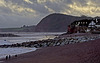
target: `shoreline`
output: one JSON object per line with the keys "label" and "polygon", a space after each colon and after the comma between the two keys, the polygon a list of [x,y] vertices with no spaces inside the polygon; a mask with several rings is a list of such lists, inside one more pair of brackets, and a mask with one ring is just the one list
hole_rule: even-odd
{"label": "shoreline", "polygon": [[[82,42],[82,43],[67,44],[67,45],[65,45],[64,44],[60,46],[54,46],[52,47],[52,46],[49,46],[49,47],[42,47],[42,49],[39,49],[39,50],[33,51],[34,52],[24,53],[24,54],[21,54],[17,56],[21,56],[21,58],[24,57],[34,54],[37,56],[38,53],[37,51],[40,51],[41,52],[41,50],[42,50],[42,54],[46,53],[47,55],[49,52],[46,52],[46,50],[48,51],[47,49],[49,49],[50,48],[50,50],[49,50],[51,52],[53,48],[60,48],[60,47],[63,48],[63,47],[68,47],[68,49],[72,48],[73,46],[78,47],[74,45],[78,45],[78,46],[81,46],[79,44],[81,44],[81,45],[85,43],[85,44],[90,42],[93,42],[93,41],[100,40],[100,35],[99,38],[96,37],[96,39],[95,40],[89,40],[87,42]],[[61,35],[59,38],[56,39],[62,38],[65,37],[66,38],[67,37],[68,38],[68,37],[76,37],[76,35],[72,34],[72,36],[71,35],[66,35],[62,37]],[[99,36],[95,34],[93,35],[93,34],[90,34],[90,36]],[[80,36],[85,36],[85,34],[82,34],[82,35],[77,35],[78,36],[80,37]],[[13,59],[13,56],[12,59],[10,59],[10,61],[16,60],[15,59]],[[9,62],[9,60],[7,60],[7,62]],[[6,60],[3,59],[4,61],[6,61]],[[53,54],[55,54],[55,52]],[[41,55],[41,53],[39,53]],[[14,63],[16,63],[15,61]],[[86,34],[87,37],[87,34]],[[66,51],[69,52],[69,51]],[[44,54],[43,57],[44,57]],[[35,58],[32,56],[35,59]],[[6,63],[6,62],[3,62]],[[25,62],[28,63],[28,62]],[[27,59],[29,59],[27,58]],[[1,60],[1,61],[3,61]],[[84,45],[85,46],[85,45]],[[71,46],[72,46],[72,47]],[[86,46],[87,47],[87,46]],[[40,47],[41,48],[41,47]],[[70,47],[70,48],[69,48]],[[45,50],[46,49],[46,50]],[[51,50],[51,51],[50,50]],[[72,53],[72,52],[71,52]],[[48,56],[49,57],[49,56]],[[20,57],[19,58],[20,58]],[[30,57],[29,57],[30,58]],[[38,59],[37,59],[38,60]],[[31,61],[32,61],[32,60]],[[49,62],[48,63],[49,63]]]}
{"label": "shoreline", "polygon": [[8,44],[0,45],[0,48],[8,48],[11,47],[9,48],[16,47],[33,47],[38,48],[45,47],[58,46],[72,44],[77,43],[86,42],[90,40],[94,40],[100,38],[100,35],[96,34],[85,33],[81,33],[77,34],[78,33],[74,34],[62,35],[61,35],[57,37],[56,37],[53,39],[40,40],[36,41],[32,41],[19,43],[7,45]]}
{"label": "shoreline", "polygon": [[52,47],[48,47],[36,50],[36,51],[31,52],[19,55],[18,56],[17,58],[12,57],[10,60],[4,60],[4,59],[0,61],[5,61],[1,63],[34,63],[32,62],[37,63],[89,63],[93,62],[94,63],[98,63],[100,62],[99,60],[100,52],[99,47],[100,49],[100,43],[97,41],[100,41],[100,38],[98,39],[86,42],[80,43],[71,44],[67,45],[59,46]]}
{"label": "shoreline", "polygon": [[[2,51],[4,52],[0,54],[2,54],[0,57],[0,59],[5,59],[7,55],[8,57],[10,55],[12,57],[16,55],[18,55],[28,53],[34,51],[38,50],[36,49],[38,48],[32,48],[22,47],[18,48],[20,47],[17,47],[13,48],[5,48],[1,49],[0,47],[1,52]],[[6,52],[7,52],[7,53],[6,54]]]}
{"label": "shoreline", "polygon": [[[1,48],[0,50],[2,51],[0,52],[1,55],[0,55],[0,57],[3,56],[2,58],[0,58],[1,60],[3,58],[5,59],[6,56],[8,56],[8,55],[13,55],[9,53],[9,51],[12,51],[14,53],[14,55],[16,55],[16,52],[14,52],[12,51],[12,49],[15,51],[16,51],[17,48],[20,49],[20,48],[22,49],[22,48],[24,48],[23,50],[27,48],[30,49],[30,47],[0,47]],[[5,44],[6,46],[8,46],[8,45],[12,45],[12,44]],[[53,36],[54,37],[55,35],[49,35],[51,39],[51,36]],[[7,52],[8,51],[8,53],[2,53],[3,51]],[[31,48],[35,49],[32,46]],[[18,54],[20,53],[22,54],[20,51]],[[3,44],[0,45],[0,46],[2,46]],[[11,50],[8,50],[8,49],[11,49]],[[27,51],[30,52],[30,50]],[[6,56],[3,56],[3,55],[6,55]],[[7,51],[5,51],[6,49]],[[47,33],[46,33],[47,34]],[[49,34],[50,34],[50,33]],[[47,35],[48,36],[48,35]],[[20,44],[20,43],[19,43]],[[18,52],[18,51],[17,52]],[[25,53],[26,53],[26,52]]]}

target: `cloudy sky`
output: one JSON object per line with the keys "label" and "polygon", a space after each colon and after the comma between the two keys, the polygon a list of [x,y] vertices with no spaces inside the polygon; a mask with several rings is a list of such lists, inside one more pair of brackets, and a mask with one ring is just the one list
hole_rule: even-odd
{"label": "cloudy sky", "polygon": [[2,28],[8,27],[6,28],[11,27],[21,27],[23,25],[35,25],[44,17],[52,13],[60,13],[70,15],[79,16],[83,15],[95,17],[96,16],[100,16],[100,0],[0,0],[0,28],[4,27]]}

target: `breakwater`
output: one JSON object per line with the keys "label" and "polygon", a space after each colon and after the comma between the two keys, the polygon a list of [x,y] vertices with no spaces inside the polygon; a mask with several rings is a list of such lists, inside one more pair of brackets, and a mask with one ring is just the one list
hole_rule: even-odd
{"label": "breakwater", "polygon": [[100,35],[96,35],[90,36],[92,35],[88,36],[89,35],[85,36],[81,36],[67,37],[64,38],[63,36],[62,38],[57,37],[53,39],[42,40],[34,41],[26,42],[14,44],[8,45],[0,45],[0,48],[4,48],[13,47],[34,47],[38,48],[43,47],[58,46],[60,46],[70,44],[79,43],[86,42],[90,40],[94,40],[100,38]]}

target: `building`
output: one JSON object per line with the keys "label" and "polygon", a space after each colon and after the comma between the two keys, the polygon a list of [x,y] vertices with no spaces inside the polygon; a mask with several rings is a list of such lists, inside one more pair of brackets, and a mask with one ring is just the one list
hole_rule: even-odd
{"label": "building", "polygon": [[98,28],[100,28],[100,19],[96,19],[96,23],[97,22],[95,26]]}
{"label": "building", "polygon": [[74,25],[77,29],[78,27],[77,31],[82,32],[87,32],[88,30],[92,31],[95,30],[99,30],[100,28],[100,19],[93,19],[89,20],[87,19],[83,19],[85,20],[73,21],[75,22],[71,23],[72,27]]}

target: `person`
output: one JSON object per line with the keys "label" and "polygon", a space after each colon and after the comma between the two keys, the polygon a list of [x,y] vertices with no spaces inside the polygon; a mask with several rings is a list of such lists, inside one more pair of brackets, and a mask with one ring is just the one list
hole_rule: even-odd
{"label": "person", "polygon": [[75,33],[75,25],[72,25],[71,28],[71,33]]}
{"label": "person", "polygon": [[10,54],[9,56],[9,60],[11,58]]}
{"label": "person", "polygon": [[3,40],[6,41],[6,40],[7,39]]}
{"label": "person", "polygon": [[6,60],[8,60],[8,56],[6,56]]}
{"label": "person", "polygon": [[71,26],[69,24],[68,27],[67,33],[70,34],[71,32]]}
{"label": "person", "polygon": [[17,57],[17,55],[14,56]]}

